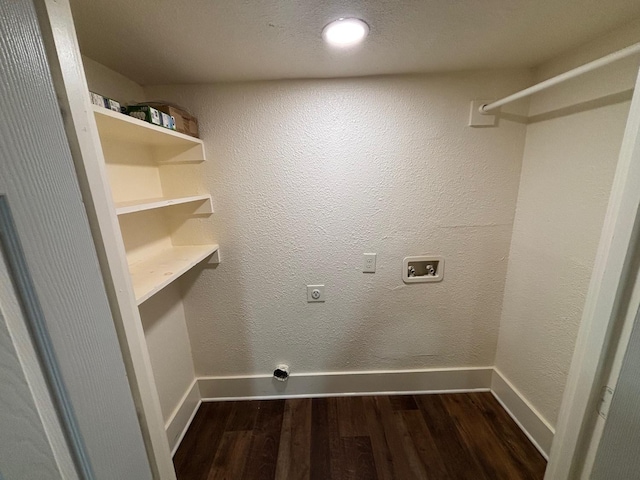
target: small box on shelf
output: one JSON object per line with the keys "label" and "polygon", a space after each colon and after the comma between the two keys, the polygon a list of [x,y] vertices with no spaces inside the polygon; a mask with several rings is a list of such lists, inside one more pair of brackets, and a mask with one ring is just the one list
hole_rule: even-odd
{"label": "small box on shelf", "polygon": [[121,109],[120,103],[114,100],[101,95],[90,91],[90,95],[91,103],[98,106],[120,113]]}
{"label": "small box on shelf", "polygon": [[91,103],[93,104],[104,108],[105,106],[105,97],[103,97],[103,96],[93,92],[89,92],[90,94]]}
{"label": "small box on shelf", "polygon": [[131,105],[126,107],[126,113],[131,116],[150,123],[157,125],[162,125],[161,117],[160,112],[156,109],[148,105]]}
{"label": "small box on shelf", "polygon": [[175,130],[175,121],[174,117],[171,116],[166,113],[160,111],[161,121],[161,125],[166,128],[170,129]]}
{"label": "small box on shelf", "polygon": [[120,103],[114,100],[110,99],[105,99],[105,107],[111,110],[119,113],[121,112],[121,108]]}
{"label": "small box on shelf", "polygon": [[149,104],[161,112],[165,113],[174,118],[175,130],[181,133],[192,136],[196,138],[199,138],[198,122],[196,118],[183,109],[176,106],[159,102],[149,102]]}

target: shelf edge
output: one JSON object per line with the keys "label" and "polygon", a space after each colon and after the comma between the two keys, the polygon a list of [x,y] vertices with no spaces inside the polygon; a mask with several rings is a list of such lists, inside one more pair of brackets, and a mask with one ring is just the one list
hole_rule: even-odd
{"label": "shelf edge", "polygon": [[[210,194],[204,194],[182,197],[177,197],[142,200],[138,203],[128,202],[122,202],[120,207],[116,202],[116,214],[118,216],[172,206],[198,202],[205,202],[207,203],[197,208],[194,214],[213,214],[212,198]],[[124,205],[126,203],[129,205]]]}
{"label": "shelf edge", "polygon": [[[171,276],[167,276],[163,281],[158,283],[150,290],[139,296],[136,295],[136,299],[138,306],[150,298],[180,277],[185,273],[208,257],[219,251],[219,245],[215,244],[209,246],[210,248],[193,257],[184,267],[177,270]],[[143,260],[133,265],[139,265],[140,263],[144,263],[149,260]],[[134,287],[134,293],[135,291],[135,285]]]}

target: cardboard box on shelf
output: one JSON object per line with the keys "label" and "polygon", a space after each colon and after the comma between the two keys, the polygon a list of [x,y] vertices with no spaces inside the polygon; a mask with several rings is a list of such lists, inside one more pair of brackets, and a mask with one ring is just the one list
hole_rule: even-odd
{"label": "cardboard box on shelf", "polygon": [[199,138],[198,123],[197,119],[186,111],[174,105],[158,102],[149,102],[148,104],[160,111],[174,117],[175,129],[177,131],[194,137]]}

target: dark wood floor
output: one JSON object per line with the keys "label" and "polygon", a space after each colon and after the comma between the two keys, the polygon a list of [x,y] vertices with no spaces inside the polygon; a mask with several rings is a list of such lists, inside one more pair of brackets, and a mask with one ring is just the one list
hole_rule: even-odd
{"label": "dark wood floor", "polygon": [[355,397],[203,403],[174,458],[179,480],[334,479],[473,479],[543,479],[546,462],[490,393],[436,395]]}

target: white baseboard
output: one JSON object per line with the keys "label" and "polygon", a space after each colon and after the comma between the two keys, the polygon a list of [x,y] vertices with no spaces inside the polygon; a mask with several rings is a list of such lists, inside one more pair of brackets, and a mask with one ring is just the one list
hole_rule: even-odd
{"label": "white baseboard", "polygon": [[353,372],[327,372],[291,375],[287,382],[279,382],[269,375],[221,377],[198,377],[191,385],[166,425],[166,430],[172,454],[174,455],[193,419],[202,401],[249,400],[363,395],[419,394],[482,391],[491,391],[498,401],[539,451],[547,460],[555,431],[511,383],[495,367],[473,367],[444,369]]}
{"label": "white baseboard", "polygon": [[491,383],[491,391],[498,401],[518,425],[544,457],[548,460],[551,444],[555,433],[554,429],[511,383],[494,367]]}
{"label": "white baseboard", "polygon": [[349,372],[327,372],[291,375],[286,382],[277,381],[271,375],[235,377],[200,377],[198,381],[203,401],[207,401],[309,397],[412,393],[435,393],[477,391],[489,391],[491,383],[492,367],[478,367],[476,368],[463,368],[420,370]]}
{"label": "white baseboard", "polygon": [[165,428],[172,456],[175,454],[201,403],[201,397],[199,389],[198,379],[195,379],[185,393],[183,397],[170,418],[165,424]]}

